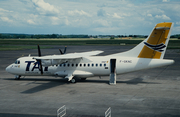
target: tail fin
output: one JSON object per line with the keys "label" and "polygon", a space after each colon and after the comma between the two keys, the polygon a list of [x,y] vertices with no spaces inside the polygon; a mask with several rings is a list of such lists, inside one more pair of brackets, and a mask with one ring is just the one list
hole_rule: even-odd
{"label": "tail fin", "polygon": [[163,59],[167,46],[169,41],[170,35],[173,25],[173,23],[165,22],[164,23],[160,23],[156,25],[151,33],[148,37],[147,39],[146,39],[142,42],[132,49],[126,52],[114,54],[108,56],[114,56],[131,57],[146,58],[159,59]]}
{"label": "tail fin", "polygon": [[160,23],[156,25],[152,32],[149,36],[146,42],[144,42],[144,46],[139,55],[137,56],[140,58],[150,58],[159,59],[163,59],[167,46],[169,41],[171,29],[173,25],[173,23]]}

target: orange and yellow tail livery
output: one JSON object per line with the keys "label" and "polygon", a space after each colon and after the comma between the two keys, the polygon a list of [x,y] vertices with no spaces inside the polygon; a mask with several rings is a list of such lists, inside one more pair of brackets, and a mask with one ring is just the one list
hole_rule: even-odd
{"label": "orange and yellow tail livery", "polygon": [[164,57],[164,53],[167,47],[167,46],[169,39],[170,35],[169,34],[171,28],[173,24],[171,23],[160,23],[156,25],[152,32],[149,36],[147,40],[147,42],[144,42],[144,46],[139,55],[137,56],[140,58],[150,58],[159,59]]}

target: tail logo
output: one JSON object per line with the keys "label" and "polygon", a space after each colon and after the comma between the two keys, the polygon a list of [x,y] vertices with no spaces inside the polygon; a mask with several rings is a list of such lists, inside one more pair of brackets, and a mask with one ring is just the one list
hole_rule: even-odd
{"label": "tail logo", "polygon": [[163,43],[156,45],[152,45],[146,42],[143,43],[147,46],[147,47],[151,49],[159,52],[163,52],[165,50],[162,50],[166,47]]}

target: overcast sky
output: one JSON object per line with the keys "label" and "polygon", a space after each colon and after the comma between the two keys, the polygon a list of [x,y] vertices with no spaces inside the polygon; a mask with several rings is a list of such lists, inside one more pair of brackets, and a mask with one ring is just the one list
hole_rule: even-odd
{"label": "overcast sky", "polygon": [[115,35],[123,35],[136,34],[149,35],[152,29],[157,23],[164,22],[174,22],[174,26],[172,34],[180,34],[180,0],[0,0],[0,33],[15,33],[38,34],[53,34],[51,33],[60,34],[77,34],[100,35],[106,35],[110,34]]}

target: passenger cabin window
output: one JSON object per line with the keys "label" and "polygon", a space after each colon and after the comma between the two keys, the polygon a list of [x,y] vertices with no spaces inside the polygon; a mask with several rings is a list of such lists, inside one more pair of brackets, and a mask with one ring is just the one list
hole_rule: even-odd
{"label": "passenger cabin window", "polygon": [[67,64],[64,64],[64,68],[66,65]]}
{"label": "passenger cabin window", "polygon": [[95,64],[92,64],[92,68],[94,65]]}
{"label": "passenger cabin window", "polygon": [[99,64],[96,64],[96,68],[98,65]]}
{"label": "passenger cabin window", "polygon": [[88,68],[90,65],[91,64],[88,64]]}
{"label": "passenger cabin window", "polygon": [[106,65],[107,64],[104,64],[104,68]]}
{"label": "passenger cabin window", "polygon": [[72,64],[72,68],[74,65],[75,64]]}
{"label": "passenger cabin window", "polygon": [[87,64],[84,64],[84,68],[86,65]]}
{"label": "passenger cabin window", "polygon": [[100,68],[102,65],[103,64],[100,64]]}
{"label": "passenger cabin window", "polygon": [[80,64],[80,68],[82,65],[83,64]]}
{"label": "passenger cabin window", "polygon": [[79,64],[76,64],[76,68],[78,65]]}

